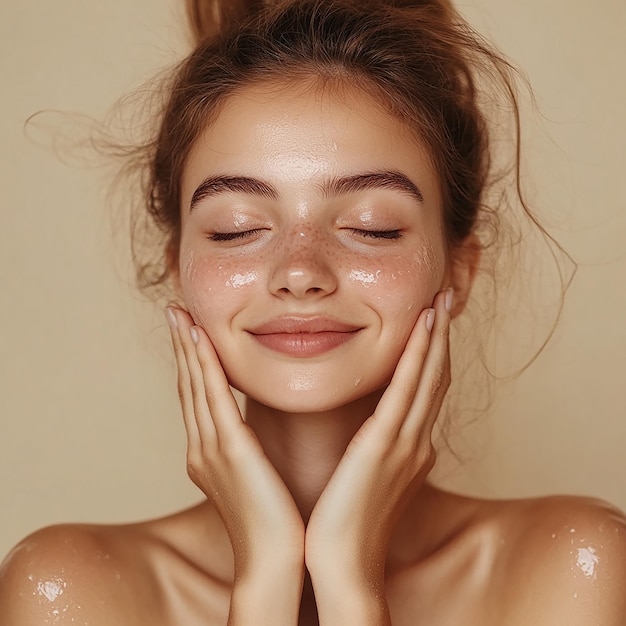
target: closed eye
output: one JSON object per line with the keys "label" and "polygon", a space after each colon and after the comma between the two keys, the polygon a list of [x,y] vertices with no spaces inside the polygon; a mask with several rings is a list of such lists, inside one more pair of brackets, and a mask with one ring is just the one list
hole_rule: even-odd
{"label": "closed eye", "polygon": [[259,228],[245,231],[223,232],[215,232],[208,236],[209,240],[218,242],[225,241],[233,241],[247,238],[259,232],[264,229]]}
{"label": "closed eye", "polygon": [[389,240],[398,239],[402,237],[401,231],[397,229],[393,230],[373,230],[357,229],[349,229],[356,234],[360,235],[367,238],[380,239],[387,239]]}
{"label": "closed eye", "polygon": [[[208,236],[209,240],[217,242],[225,242],[241,240],[252,236],[265,229],[258,228],[245,231],[221,232],[215,232]],[[392,230],[370,230],[353,228],[349,230],[356,234],[365,238],[391,240],[400,239],[402,235],[400,230],[396,229]]]}

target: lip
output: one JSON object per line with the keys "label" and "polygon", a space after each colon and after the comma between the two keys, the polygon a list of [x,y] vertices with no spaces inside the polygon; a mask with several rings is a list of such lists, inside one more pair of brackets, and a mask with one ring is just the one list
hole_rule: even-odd
{"label": "lip", "polygon": [[283,316],[268,321],[259,325],[248,331],[253,338],[263,346],[277,352],[291,356],[302,357],[310,357],[323,354],[348,342],[355,337],[362,328],[333,318],[322,316],[309,317],[289,316]]}
{"label": "lip", "polygon": [[253,334],[257,335],[278,334],[299,334],[333,332],[345,333],[360,330],[361,327],[326,316],[281,316],[270,320],[259,325],[249,330]]}

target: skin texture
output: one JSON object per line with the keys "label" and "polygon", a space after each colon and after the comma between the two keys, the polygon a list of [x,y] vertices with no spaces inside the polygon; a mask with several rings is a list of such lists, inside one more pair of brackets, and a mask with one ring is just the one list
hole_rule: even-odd
{"label": "skin texture", "polygon": [[[5,561],[0,572],[0,620],[10,626],[45,624],[136,625],[278,624],[511,625],[621,625],[625,622],[626,528],[622,514],[603,503],[574,498],[490,502],[446,493],[431,487],[426,480],[435,460],[430,437],[449,383],[448,331],[451,318],[462,313],[477,260],[467,249],[446,250],[437,177],[417,136],[356,90],[332,91],[306,82],[298,85],[258,85],[237,93],[197,141],[187,161],[181,196],[182,231],[178,277],[181,301],[167,313],[178,367],[178,388],[188,437],[188,474],[207,498],[198,506],[166,518],[128,526],[68,526],[45,529],[24,540]],[[311,349],[310,337],[301,337],[303,353],[270,347],[255,337],[261,327],[285,319],[350,329],[332,349]],[[380,178],[381,171],[404,175],[421,193],[398,188],[398,177]],[[243,418],[228,385],[241,389],[247,399]],[[331,183],[368,175],[368,187]]]}

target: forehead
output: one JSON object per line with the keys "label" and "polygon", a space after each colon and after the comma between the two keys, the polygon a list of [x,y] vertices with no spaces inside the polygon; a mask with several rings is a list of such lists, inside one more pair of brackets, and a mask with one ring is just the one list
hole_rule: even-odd
{"label": "forehead", "polygon": [[209,173],[255,174],[269,177],[279,185],[282,178],[291,183],[317,178],[377,170],[399,170],[418,179],[428,196],[438,196],[438,184],[430,155],[414,129],[392,115],[368,92],[344,83],[303,80],[296,82],[266,82],[239,89],[224,102],[218,114],[195,141],[187,160],[183,178],[183,195]]}

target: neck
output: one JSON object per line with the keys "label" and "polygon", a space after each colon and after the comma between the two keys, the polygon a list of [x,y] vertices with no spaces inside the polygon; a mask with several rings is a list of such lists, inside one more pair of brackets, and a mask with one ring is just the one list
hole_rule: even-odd
{"label": "neck", "polygon": [[268,407],[248,398],[246,402],[246,421],[256,433],[268,457],[289,489],[304,520],[308,521],[314,506],[336,468],[352,438],[363,423],[373,412],[380,397],[380,392],[339,408],[317,413],[285,413]]}
{"label": "neck", "polygon": [[[361,399],[344,407],[318,413],[297,414],[281,412],[260,404],[248,398],[246,402],[246,422],[253,428],[265,452],[290,491],[303,519],[307,524],[314,507],[345,452],[346,448],[362,424],[374,412],[381,393]],[[389,548],[388,565],[390,573],[430,554],[457,523],[451,510],[442,516],[440,491],[424,484],[413,498],[398,523]]]}

